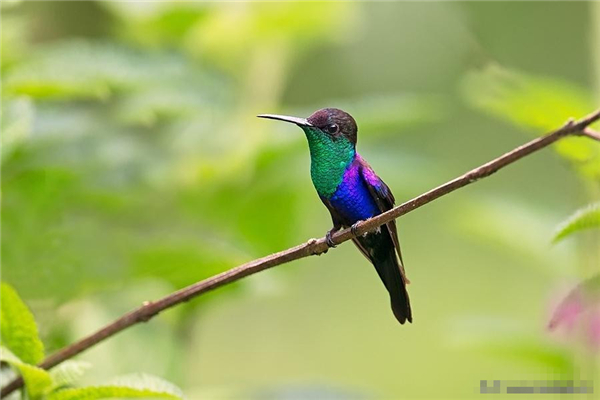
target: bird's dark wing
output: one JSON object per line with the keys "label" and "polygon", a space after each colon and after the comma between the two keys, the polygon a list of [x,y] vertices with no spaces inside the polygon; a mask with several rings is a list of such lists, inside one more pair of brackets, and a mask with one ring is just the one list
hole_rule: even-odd
{"label": "bird's dark wing", "polygon": [[[377,205],[381,213],[389,210],[394,207],[395,199],[390,189],[375,173],[367,162],[361,158],[359,159],[360,165],[360,175]],[[402,273],[406,281],[406,279],[400,247],[398,237],[396,223],[394,219],[386,224],[387,229],[393,242],[400,261]]]}
{"label": "bird's dark wing", "polygon": [[337,211],[333,206],[330,201],[330,200],[322,196],[320,196],[321,199],[324,204],[329,211],[330,213],[333,225],[334,228],[339,229],[341,228],[345,225],[342,218]]}

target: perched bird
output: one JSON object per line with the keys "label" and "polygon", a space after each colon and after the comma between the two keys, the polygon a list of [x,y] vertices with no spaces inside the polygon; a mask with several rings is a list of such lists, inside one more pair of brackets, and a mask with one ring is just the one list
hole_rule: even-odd
{"label": "perched bird", "polygon": [[[332,233],[342,228],[351,227],[354,233],[358,222],[373,217],[392,208],[395,201],[392,193],[389,188],[375,173],[366,161],[356,152],[357,132],[357,125],[352,116],[341,110],[333,108],[327,108],[316,111],[307,119],[280,115],[262,114],[257,117],[284,121],[296,124],[303,129],[308,141],[311,158],[311,175],[312,181],[320,198],[330,212],[334,227],[326,233],[327,243],[330,247],[334,247],[331,237]],[[408,282],[405,275],[399,244],[395,221],[391,222],[361,236],[353,238],[354,243],[365,257],[372,263],[389,293],[393,312],[397,320],[403,325],[407,320],[412,323],[412,317],[409,297],[405,287]]]}

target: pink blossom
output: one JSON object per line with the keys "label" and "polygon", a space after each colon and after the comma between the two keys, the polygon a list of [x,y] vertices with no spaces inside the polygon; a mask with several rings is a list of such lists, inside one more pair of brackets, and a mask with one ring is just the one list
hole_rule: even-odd
{"label": "pink blossom", "polygon": [[554,330],[559,327],[566,327],[567,334],[571,334],[575,327],[582,329],[585,336],[591,349],[596,351],[600,350],[600,299],[598,296],[598,290],[597,279],[591,279],[582,283],[574,288],[560,304],[556,308],[548,325],[548,330]]}

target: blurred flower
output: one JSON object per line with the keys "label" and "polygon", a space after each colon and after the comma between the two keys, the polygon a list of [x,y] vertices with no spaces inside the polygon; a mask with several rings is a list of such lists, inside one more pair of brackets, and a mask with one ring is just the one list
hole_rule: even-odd
{"label": "blurred flower", "polygon": [[548,325],[548,329],[552,331],[560,325],[565,326],[568,335],[572,337],[577,333],[573,328],[578,328],[584,330],[584,335],[590,348],[596,351],[600,349],[600,307],[598,307],[600,300],[600,274],[578,284],[556,308]]}
{"label": "blurred flower", "polygon": [[588,334],[589,334],[588,338],[590,343],[592,347],[596,350],[600,349],[600,313],[594,313],[590,318],[588,326]]}
{"label": "blurred flower", "polygon": [[578,315],[583,311],[585,304],[579,292],[576,288],[556,309],[548,327],[551,330],[555,329],[559,324],[566,325],[569,330],[573,328],[576,322]]}

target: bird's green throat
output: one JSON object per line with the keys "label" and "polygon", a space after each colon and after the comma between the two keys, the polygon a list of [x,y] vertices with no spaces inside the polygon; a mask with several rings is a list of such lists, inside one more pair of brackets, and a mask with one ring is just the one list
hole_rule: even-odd
{"label": "bird's green throat", "polygon": [[314,185],[319,195],[328,198],[334,193],[341,182],[345,171],[354,159],[356,153],[354,144],[346,138],[342,136],[335,138],[315,127],[306,126],[302,126],[307,138],[309,146],[311,158],[311,177]]}

